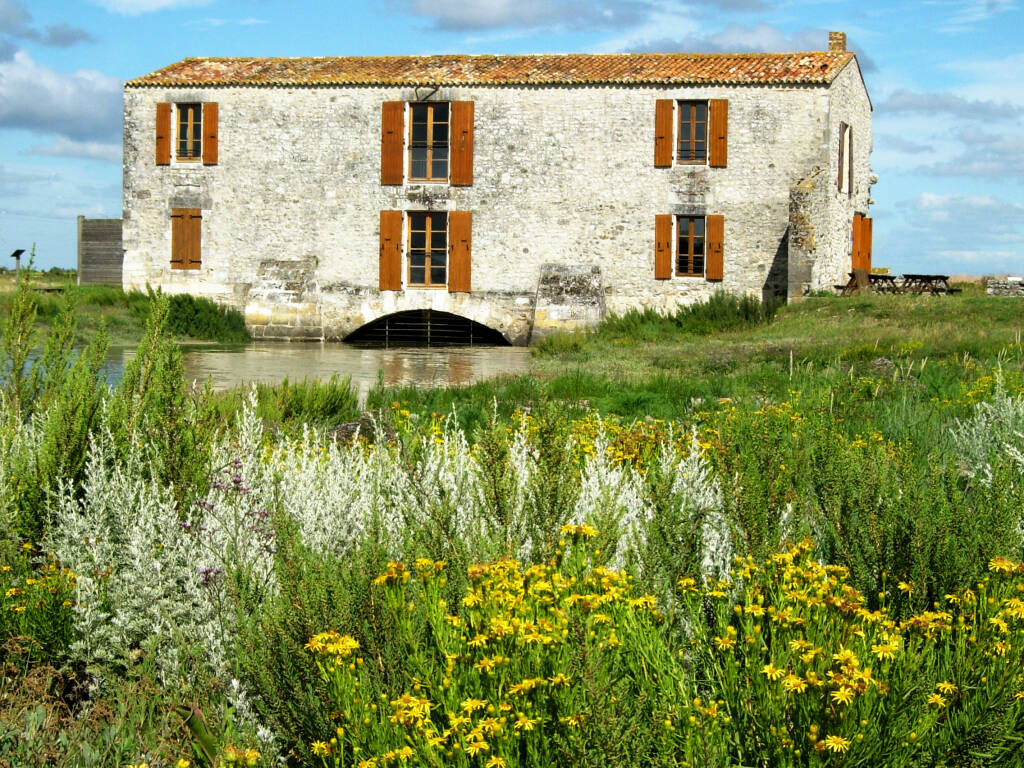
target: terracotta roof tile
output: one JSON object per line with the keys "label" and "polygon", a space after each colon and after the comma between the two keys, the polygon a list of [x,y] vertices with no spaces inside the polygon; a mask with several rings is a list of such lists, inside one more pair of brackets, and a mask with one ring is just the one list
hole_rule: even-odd
{"label": "terracotta roof tile", "polygon": [[459,55],[379,57],[233,58],[190,58],[125,83],[127,87],[222,86],[440,85],[586,84],[824,84],[830,82],[853,57],[851,52],[807,52],[799,53],[729,54],[619,54]]}

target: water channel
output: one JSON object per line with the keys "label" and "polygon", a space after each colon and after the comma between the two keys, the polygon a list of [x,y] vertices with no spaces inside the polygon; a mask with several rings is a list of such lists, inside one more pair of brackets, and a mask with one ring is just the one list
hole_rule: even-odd
{"label": "water channel", "polygon": [[[464,385],[506,374],[515,375],[528,372],[529,350],[523,347],[500,347],[488,346],[425,348],[421,347],[361,348],[344,343],[294,342],[254,342],[244,346],[226,346],[206,344],[182,345],[186,378],[201,382],[209,379],[215,389],[229,389],[252,382],[277,383],[282,380],[327,379],[336,374],[342,379],[348,375],[362,402],[370,388],[380,380],[386,385],[435,387]],[[134,354],[135,347],[118,347],[110,349],[106,372],[108,381],[113,384],[119,379],[124,366]]]}

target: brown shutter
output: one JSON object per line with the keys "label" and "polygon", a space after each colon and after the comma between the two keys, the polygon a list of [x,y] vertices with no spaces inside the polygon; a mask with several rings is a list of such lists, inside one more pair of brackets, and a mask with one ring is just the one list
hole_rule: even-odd
{"label": "brown shutter", "polygon": [[383,102],[382,107],[381,171],[381,185],[399,185],[403,183],[404,149],[404,124],[405,106],[404,102]]}
{"label": "brown shutter", "polygon": [[861,249],[862,253],[862,260],[864,264],[864,269],[870,273],[871,269],[872,253],[872,219],[865,216],[862,220],[862,234],[861,239],[862,245]]}
{"label": "brown shutter", "polygon": [[722,280],[724,273],[724,217],[720,215],[706,215],[706,265],[705,276],[707,280]]}
{"label": "brown shutter", "polygon": [[202,152],[204,165],[216,165],[218,161],[218,104],[214,102],[207,102],[202,105]]}
{"label": "brown shutter", "polygon": [[672,216],[668,214],[660,214],[655,216],[655,279],[669,279],[672,274],[673,239],[672,234]]}
{"label": "brown shutter", "polygon": [[172,240],[171,247],[171,267],[178,269],[199,269],[201,265],[201,223],[202,215],[200,209],[173,209],[171,215]]}
{"label": "brown shutter", "polygon": [[451,153],[450,184],[456,186],[471,186],[473,182],[474,118],[474,101],[457,101],[451,103]]}
{"label": "brown shutter", "polygon": [[859,269],[863,269],[863,255],[862,251],[863,243],[862,239],[863,229],[862,223],[864,217],[859,213],[855,213],[853,217],[852,228],[851,263],[851,270]]}
{"label": "brown shutter", "polygon": [[171,103],[157,103],[156,108],[156,144],[155,159],[156,165],[170,165],[170,159]]}
{"label": "brown shutter", "polygon": [[449,270],[448,281],[448,292],[469,292],[471,288],[471,243],[472,213],[468,211],[452,211],[448,215]]}
{"label": "brown shutter", "polygon": [[379,272],[379,290],[401,290],[402,284],[401,263],[402,249],[401,245],[403,212],[392,210],[381,210],[380,215],[380,249]]}
{"label": "brown shutter", "polygon": [[727,167],[728,141],[727,137],[728,129],[728,101],[724,99],[711,99],[709,103],[708,147],[709,151],[709,167]]}
{"label": "brown shutter", "polygon": [[672,163],[673,148],[672,144],[673,134],[673,101],[669,99],[658,99],[656,103],[654,163],[655,167],[670,167]]}

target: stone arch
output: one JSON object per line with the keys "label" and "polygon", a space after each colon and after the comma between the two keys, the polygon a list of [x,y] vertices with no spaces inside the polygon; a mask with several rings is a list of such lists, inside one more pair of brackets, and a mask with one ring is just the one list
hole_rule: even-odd
{"label": "stone arch", "polygon": [[449,312],[427,308],[406,310],[383,315],[362,325],[346,335],[342,341],[350,343],[378,346],[463,346],[484,345],[507,346],[511,343],[500,331],[466,317]]}

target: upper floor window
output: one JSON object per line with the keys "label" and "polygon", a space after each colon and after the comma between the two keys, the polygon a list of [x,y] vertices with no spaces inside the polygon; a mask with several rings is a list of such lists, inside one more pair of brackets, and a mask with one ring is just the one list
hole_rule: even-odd
{"label": "upper floor window", "polygon": [[201,105],[197,103],[176,104],[177,119],[176,124],[176,159],[182,161],[198,161],[202,159],[202,114]]}
{"label": "upper floor window", "polygon": [[853,157],[853,131],[852,126],[840,121],[839,128],[838,167],[837,182],[838,191],[853,194],[853,172],[854,168]]}
{"label": "upper floor window", "polygon": [[678,106],[679,117],[677,149],[677,159],[680,163],[703,164],[707,161],[707,146],[708,106],[706,101],[679,101]]}
{"label": "upper floor window", "polygon": [[201,162],[205,165],[218,165],[218,132],[219,114],[218,103],[214,102],[172,104],[167,102],[156,103],[155,165],[171,165],[172,153],[176,162]]}
{"label": "upper floor window", "polygon": [[728,159],[728,99],[687,100],[657,99],[655,106],[655,134],[654,167],[670,167],[677,164],[704,165],[711,167],[726,167]]}
{"label": "upper floor window", "polygon": [[473,145],[474,101],[412,102],[388,101],[382,104],[381,160],[381,185],[399,185],[410,182],[446,183],[455,186],[470,186],[473,182]]}
{"label": "upper floor window", "polygon": [[449,103],[415,103],[410,105],[409,136],[409,180],[416,181],[448,182],[449,173]]}

